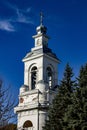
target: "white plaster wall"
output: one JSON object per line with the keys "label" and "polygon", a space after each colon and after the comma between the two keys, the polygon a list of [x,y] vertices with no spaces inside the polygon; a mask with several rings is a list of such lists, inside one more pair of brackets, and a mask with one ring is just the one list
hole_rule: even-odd
{"label": "white plaster wall", "polygon": [[19,106],[32,105],[33,105],[38,102],[38,94],[32,94],[28,95],[21,96],[18,98],[23,98],[23,102],[21,104],[19,101]]}
{"label": "white plaster wall", "polygon": [[23,111],[18,114],[18,129],[24,126],[22,125],[28,120],[32,122],[33,126],[33,130],[38,130],[38,110],[32,110],[30,111],[24,111],[23,113]]}
{"label": "white plaster wall", "polygon": [[47,117],[47,112],[43,111],[39,111],[39,130],[43,130],[43,128],[41,128],[45,125],[45,121]]}

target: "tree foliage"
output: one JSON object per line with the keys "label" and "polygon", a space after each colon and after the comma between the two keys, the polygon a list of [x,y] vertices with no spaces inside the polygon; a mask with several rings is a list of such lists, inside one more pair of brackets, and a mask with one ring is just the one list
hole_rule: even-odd
{"label": "tree foliage", "polygon": [[87,64],[81,67],[79,75],[77,79],[78,83],[77,89],[76,90],[73,94],[73,101],[72,99],[73,103],[71,105],[70,104],[66,113],[66,116],[68,124],[67,129],[82,130],[87,130]]}
{"label": "tree foliage", "polygon": [[0,80],[0,129],[3,128],[3,127],[8,125],[9,123],[14,121],[14,119],[16,119],[14,114],[13,109],[16,104],[16,102],[10,92],[10,87],[8,87],[4,84],[2,80]]}
{"label": "tree foliage", "polygon": [[58,93],[53,101],[52,105],[50,106],[48,116],[49,120],[47,120],[44,128],[42,129],[46,130],[50,130],[48,129],[53,130],[62,130],[66,125],[64,121],[64,114],[67,110],[67,107],[70,103],[71,105],[71,95],[72,95],[75,84],[75,82],[76,81],[72,80],[74,74],[73,73],[72,68],[68,65],[70,64],[67,64],[65,70],[64,75],[62,81],[61,81],[58,89]]}
{"label": "tree foliage", "polygon": [[77,78],[74,80],[72,80],[73,76],[73,72],[71,67],[67,64],[65,69],[62,81],[61,81],[58,89],[58,93],[54,99],[51,106],[50,106],[48,114],[48,121],[47,119],[45,125],[43,129],[46,130],[79,130],[87,130],[87,64],[81,67],[78,78]]}

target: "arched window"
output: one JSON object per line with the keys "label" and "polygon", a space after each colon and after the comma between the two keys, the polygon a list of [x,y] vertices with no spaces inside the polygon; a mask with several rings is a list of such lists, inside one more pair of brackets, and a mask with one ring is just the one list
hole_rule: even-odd
{"label": "arched window", "polygon": [[37,67],[35,65],[31,70],[31,89],[35,89],[37,77]]}
{"label": "arched window", "polygon": [[[29,130],[33,130],[33,125],[31,121],[29,120],[27,120],[23,125],[23,130]],[[29,129],[29,128],[30,128],[31,129]]]}
{"label": "arched window", "polygon": [[47,75],[47,81],[49,85],[50,89],[52,86],[52,71],[50,67],[47,67],[47,71],[46,69]]}

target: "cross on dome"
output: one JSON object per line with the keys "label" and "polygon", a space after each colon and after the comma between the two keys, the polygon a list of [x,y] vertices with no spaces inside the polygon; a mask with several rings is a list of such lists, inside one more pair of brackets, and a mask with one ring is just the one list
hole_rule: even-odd
{"label": "cross on dome", "polygon": [[42,11],[40,14],[40,25],[43,25],[43,18],[44,16]]}
{"label": "cross on dome", "polygon": [[46,34],[47,30],[47,29],[43,24],[43,18],[44,16],[42,12],[40,12],[40,25],[36,28],[37,34],[37,35],[40,34]]}

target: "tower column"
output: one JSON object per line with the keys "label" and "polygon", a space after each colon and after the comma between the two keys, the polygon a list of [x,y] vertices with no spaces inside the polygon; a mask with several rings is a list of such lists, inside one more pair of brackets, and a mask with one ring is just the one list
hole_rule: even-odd
{"label": "tower column", "polygon": [[35,39],[34,46],[29,53],[26,54],[22,61],[24,62],[24,84],[20,87],[19,96],[19,102],[17,106],[14,109],[17,114],[18,121],[17,128],[18,126],[18,130],[43,130],[43,128],[46,118],[47,120],[47,116],[49,105],[50,104],[51,104],[54,97],[56,93],[56,89],[58,76],[58,67],[59,60],[56,55],[56,54],[52,52],[52,50],[48,47],[48,43],[49,37],[47,34],[47,29],[43,24],[43,16],[41,13],[40,23],[40,27],[39,25],[36,29],[37,34],[32,37]]}

